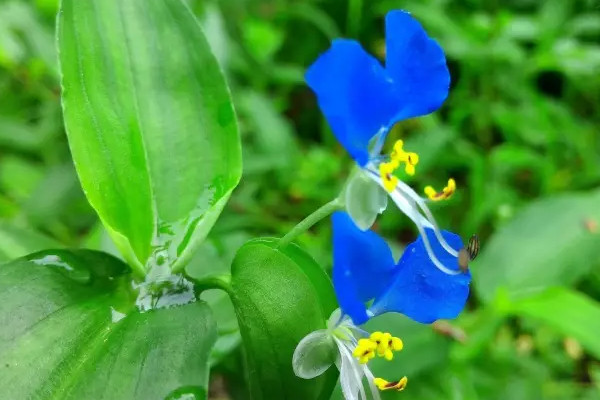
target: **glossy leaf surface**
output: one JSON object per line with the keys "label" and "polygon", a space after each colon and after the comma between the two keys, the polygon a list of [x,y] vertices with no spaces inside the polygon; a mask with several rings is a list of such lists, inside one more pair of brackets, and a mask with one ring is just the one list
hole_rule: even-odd
{"label": "glossy leaf surface", "polygon": [[210,309],[202,302],[139,313],[133,305],[129,269],[124,263],[109,255],[89,250],[67,251],[58,250],[37,253],[0,266],[0,356],[2,372],[0,376],[0,398],[13,399],[37,398],[84,399],[165,399],[173,393],[189,392],[195,396],[190,399],[206,399],[208,376],[208,359],[216,334]]}

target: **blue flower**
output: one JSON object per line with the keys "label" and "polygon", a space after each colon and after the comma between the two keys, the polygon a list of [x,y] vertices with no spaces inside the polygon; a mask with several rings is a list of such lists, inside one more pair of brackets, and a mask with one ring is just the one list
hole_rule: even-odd
{"label": "blue flower", "polygon": [[[359,230],[346,212],[336,212],[333,216],[333,233],[334,255],[333,280],[336,295],[342,311],[358,325],[365,323],[370,317],[389,312],[401,313],[420,323],[431,323],[439,319],[454,319],[464,308],[469,293],[470,271],[462,272],[459,267],[457,258],[449,255],[435,239],[432,229],[425,230],[430,242],[434,244],[432,250],[451,273],[441,271],[431,260],[426,249],[426,243],[422,236],[407,246],[399,262],[395,263],[390,250],[385,241],[374,232]],[[458,251],[464,247],[459,236],[450,232],[442,231],[442,235],[451,246]],[[373,301],[369,309],[365,305],[368,301]]]}
{"label": "blue flower", "polygon": [[[450,79],[444,53],[436,41],[428,37],[422,26],[408,12],[397,10],[388,12],[386,19],[386,67],[365,51],[357,41],[345,39],[334,40],[331,47],[310,66],[306,74],[306,81],[316,94],[319,105],[337,138],[360,167],[361,173],[358,179],[363,178],[371,184],[370,190],[378,191],[385,190],[398,208],[414,222],[423,240],[423,244],[432,263],[441,271],[452,274],[441,258],[455,264],[459,253],[445,240],[426,202],[448,199],[456,189],[455,179],[449,179],[447,186],[438,192],[430,186],[424,188],[427,199],[420,196],[395,174],[402,167],[407,175],[414,175],[419,161],[418,153],[405,151],[401,140],[396,142],[390,155],[386,156],[380,154],[387,133],[396,122],[404,119],[428,114],[440,107],[448,95]],[[364,230],[369,228],[378,212],[382,211],[387,203],[385,196],[361,196],[377,203],[369,205],[366,213],[356,212],[355,204],[360,202],[352,191],[353,185],[349,183],[346,194],[346,206],[355,222]],[[443,251],[436,253],[431,248],[442,246]],[[432,233],[425,234],[426,229]]]}
{"label": "blue flower", "polygon": [[[380,400],[378,390],[404,390],[407,384],[407,376],[392,382],[374,376],[368,366],[369,361],[377,357],[393,360],[395,352],[403,351],[403,341],[389,333],[379,332],[368,333],[358,327],[372,317],[388,312],[402,313],[420,323],[431,323],[439,319],[456,317],[464,307],[469,293],[470,273],[461,271],[457,259],[446,252],[439,242],[433,241],[434,232],[430,229],[425,230],[431,242],[438,243],[430,250],[439,255],[439,260],[444,263],[451,273],[441,271],[431,260],[422,237],[407,246],[399,262],[395,263],[390,250],[384,240],[372,231],[363,231],[356,226],[348,214],[344,212],[337,212],[332,216],[334,235],[334,257],[333,282],[340,309],[336,310],[328,320],[326,328],[312,332],[302,339],[295,350],[292,361],[294,372],[299,378],[310,379],[322,374],[333,364],[340,369],[340,383],[345,400],[359,400],[368,398],[362,380],[366,377],[373,400]],[[442,235],[455,249],[462,249],[463,244],[459,236],[443,230]],[[372,302],[370,308],[366,307],[366,302]]]}
{"label": "blue flower", "polygon": [[[407,246],[399,262],[395,263],[390,249],[383,239],[371,230],[365,231],[358,228],[346,212],[337,212],[332,215],[334,253],[333,282],[336,295],[341,310],[336,310],[329,319],[326,328],[312,332],[300,341],[294,352],[292,363],[295,374],[301,378],[310,379],[322,374],[333,364],[340,369],[340,382],[345,400],[358,400],[367,398],[362,381],[366,377],[373,400],[381,400],[377,390],[404,390],[407,384],[407,376],[392,382],[374,376],[368,366],[369,361],[378,356],[392,361],[396,352],[402,351],[404,345],[401,339],[384,332],[374,332],[370,334],[357,327],[372,317],[388,312],[401,313],[420,323],[431,323],[439,319],[456,317],[464,308],[469,292],[470,272],[460,270],[457,258],[447,253],[440,243],[434,240],[433,229],[427,229],[426,234],[434,245],[431,250],[449,271],[442,271],[432,261],[422,236]],[[454,249],[461,250],[463,246],[460,236],[442,230],[443,237]]]}
{"label": "blue flower", "polygon": [[443,50],[433,39],[429,38],[420,24],[407,12],[398,10],[389,12],[386,17],[386,63],[385,67],[375,58],[366,52],[357,41],[345,39],[334,40],[330,49],[319,57],[306,72],[306,81],[317,96],[319,105],[337,138],[359,165],[365,167],[369,161],[369,142],[378,134],[381,142],[391,127],[398,121],[431,113],[440,107],[448,95],[450,79]]}

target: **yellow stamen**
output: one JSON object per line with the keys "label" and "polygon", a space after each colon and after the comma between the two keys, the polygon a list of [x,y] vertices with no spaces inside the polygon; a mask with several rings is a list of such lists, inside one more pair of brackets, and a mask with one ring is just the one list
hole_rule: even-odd
{"label": "yellow stamen", "polygon": [[393,352],[402,350],[403,346],[401,339],[394,337],[389,333],[383,333],[379,331],[372,333],[369,339],[372,342],[377,345],[377,355],[384,358],[389,361],[393,359]]}
{"label": "yellow stamen", "polygon": [[361,364],[365,364],[371,359],[375,358],[375,352],[377,348],[377,344],[368,339],[360,339],[352,355],[357,358]]}
{"label": "yellow stamen", "polygon": [[401,351],[403,348],[403,341],[400,339],[396,337],[392,337],[392,350],[397,351]]}
{"label": "yellow stamen", "polygon": [[385,190],[390,193],[393,192],[398,182],[398,178],[393,174],[398,164],[393,161],[386,163],[381,163],[379,166],[379,170],[380,176],[383,182]]}
{"label": "yellow stamen", "polygon": [[428,198],[433,201],[438,201],[447,199],[451,197],[456,190],[456,183],[454,179],[450,178],[447,185],[441,192],[437,192],[432,186],[425,187],[424,191]]}
{"label": "yellow stamen", "polygon": [[415,167],[419,161],[419,157],[417,153],[404,151],[403,146],[403,140],[397,140],[393,147],[393,150],[391,154],[391,159],[399,164],[401,163],[405,163],[405,172],[409,175],[414,175],[415,171]]}
{"label": "yellow stamen", "polygon": [[401,391],[404,390],[407,385],[407,378],[405,375],[403,378],[398,381],[392,382],[390,382],[382,378],[376,378],[374,379],[374,383],[378,388],[378,389],[383,391],[392,389],[397,391]]}
{"label": "yellow stamen", "polygon": [[394,145],[393,150],[390,156],[390,161],[379,164],[379,173],[386,191],[391,193],[396,187],[398,183],[398,179],[393,173],[398,169],[401,163],[405,163],[405,172],[411,176],[415,174],[415,167],[419,161],[419,157],[417,153],[404,151],[403,146],[403,140],[398,140]]}

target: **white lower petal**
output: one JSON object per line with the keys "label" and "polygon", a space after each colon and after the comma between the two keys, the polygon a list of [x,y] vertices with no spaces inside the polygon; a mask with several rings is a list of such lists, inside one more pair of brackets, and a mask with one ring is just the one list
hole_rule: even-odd
{"label": "white lower petal", "polygon": [[335,343],[329,331],[325,329],[322,329],[311,333],[303,338],[297,346],[294,352],[292,361],[294,373],[300,378],[311,379],[323,374],[335,361],[337,352]]}
{"label": "white lower petal", "polygon": [[358,170],[353,175],[348,182],[345,189],[345,198],[346,210],[356,225],[363,231],[368,230],[373,224],[378,216],[387,208],[388,196],[384,189],[371,179],[368,174],[362,170]]}

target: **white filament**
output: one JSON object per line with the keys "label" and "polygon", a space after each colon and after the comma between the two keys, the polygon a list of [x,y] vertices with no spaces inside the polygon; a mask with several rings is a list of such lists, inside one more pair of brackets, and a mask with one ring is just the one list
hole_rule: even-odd
{"label": "white filament", "polygon": [[379,389],[375,386],[374,382],[375,378],[371,371],[370,370],[365,364],[363,367],[363,372],[369,384],[369,386],[373,399],[374,400],[381,400],[381,398],[379,393]]}
{"label": "white filament", "polygon": [[[346,400],[367,400],[366,394],[362,382],[363,371],[359,366],[357,361],[353,357],[351,353],[343,342],[339,339],[334,337],[340,353],[341,365],[339,366],[340,374],[340,382],[343,394]],[[359,393],[360,397],[357,396]]]}
{"label": "white filament", "polygon": [[[391,198],[401,211],[411,219],[415,224],[422,238],[429,257],[435,266],[441,271],[449,275],[456,275],[462,273],[459,271],[455,271],[448,268],[442,264],[434,253],[425,231],[425,227],[432,229],[436,237],[444,249],[446,251],[454,257],[458,257],[458,252],[449,246],[443,237],[435,220],[431,212],[425,203],[424,199],[417,195],[411,187],[399,180],[396,188],[393,192],[389,193]],[[368,176],[376,182],[380,186],[385,189],[383,182],[377,170],[376,171],[371,163],[366,169]],[[415,203],[420,206],[419,207],[426,215],[421,214]]]}
{"label": "white filament", "polygon": [[[401,192],[395,191],[389,194],[400,210],[412,220],[416,224],[420,223],[425,226],[433,228],[433,225],[421,214],[416,209]],[[381,187],[385,190],[385,187],[382,180],[377,172],[371,169],[365,170],[370,173],[366,174]]]}
{"label": "white filament", "polygon": [[458,257],[458,252],[450,246],[445,240],[442,235],[433,215],[427,206],[425,200],[414,191],[410,186],[399,179],[397,188],[416,202],[425,214],[428,220],[432,225],[434,229],[434,233],[436,237],[442,246],[447,252],[455,257]]}

